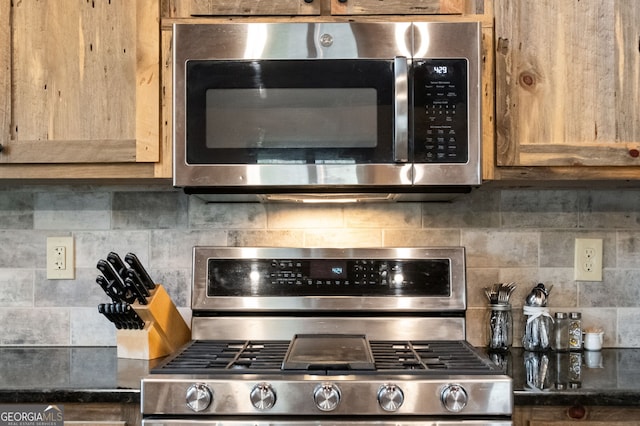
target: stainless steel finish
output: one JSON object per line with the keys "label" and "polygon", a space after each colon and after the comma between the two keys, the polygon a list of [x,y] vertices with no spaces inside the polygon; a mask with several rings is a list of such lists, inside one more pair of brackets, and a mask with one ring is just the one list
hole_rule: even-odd
{"label": "stainless steel finish", "polygon": [[[295,187],[300,189],[297,199],[303,198],[305,188],[331,193],[360,192],[353,187],[378,188],[401,187],[422,186],[420,193],[428,194],[430,186],[478,185],[481,181],[480,142],[480,22],[451,23],[439,22],[417,23],[403,22],[385,23],[273,23],[173,24],[173,91],[174,186],[179,187],[226,187],[237,188],[239,193],[249,190],[262,194],[279,193],[279,187]],[[279,59],[387,59],[412,56],[418,58],[469,58],[469,92],[470,158],[468,164],[405,164],[404,144],[406,137],[403,107],[398,107],[401,117],[397,127],[399,145],[396,157],[397,164],[287,164],[285,173],[282,165],[270,164],[234,165],[187,165],[185,152],[186,134],[185,65],[188,60]],[[239,194],[202,194],[203,198],[216,202],[237,200]],[[424,200],[450,199],[460,194],[435,193],[424,196]],[[414,194],[385,198],[390,201],[422,199]],[[403,97],[404,83],[400,77],[398,94]],[[252,196],[249,201],[264,201],[269,199]]]}
{"label": "stainless steel finish", "polygon": [[[278,311],[331,311],[340,312],[346,310],[404,312],[427,311],[460,310],[466,309],[465,258],[465,251],[463,247],[432,248],[378,248],[334,249],[304,248],[214,247],[194,247],[192,310],[214,310],[219,313],[227,311],[259,312]],[[311,297],[210,297],[206,295],[207,279],[207,262],[209,258],[245,259],[258,258],[338,259],[377,258],[422,259],[434,258],[451,260],[451,294],[447,297],[364,297],[352,298],[324,296]]]}
{"label": "stainless steel finish", "polygon": [[396,412],[404,402],[404,395],[401,388],[392,384],[388,384],[381,387],[379,391],[377,396],[378,402],[380,406],[384,411],[389,412]]}
{"label": "stainless steel finish", "polygon": [[207,385],[200,383],[195,383],[187,388],[186,393],[186,404],[189,408],[195,412],[199,412],[207,409],[213,400],[213,393],[210,388],[207,387]]}
{"label": "stainless steel finish", "polygon": [[276,395],[272,388],[270,384],[264,382],[255,385],[250,393],[250,399],[253,406],[259,410],[267,410],[272,408],[276,402]]}
{"label": "stainless steel finish", "polygon": [[275,317],[258,315],[249,317],[236,317],[226,316],[216,317],[214,321],[205,317],[192,317],[192,338],[196,340],[226,340],[230,339],[255,340],[273,339],[278,340],[289,340],[296,334],[320,333],[325,334],[356,334],[365,331],[370,340],[425,340],[466,340],[465,319],[460,318],[419,317],[407,316],[381,317],[361,317],[345,316],[333,317],[281,316]]}
{"label": "stainless steel finish", "polygon": [[409,99],[408,92],[408,70],[406,57],[396,57],[394,61],[395,83],[394,112],[394,160],[397,162],[405,162],[409,161],[408,133],[409,129],[408,104]]}
{"label": "stainless steel finish", "polygon": [[[265,416],[290,415],[328,416],[339,415],[390,415],[376,403],[372,404],[381,387],[387,385],[389,379],[383,373],[375,375],[363,375],[321,376],[306,374],[269,377],[268,382],[279,398],[270,410],[259,410],[254,407],[249,396],[254,386],[265,381],[263,377],[251,375],[224,375],[206,378],[201,375],[152,375],[142,382],[142,410],[144,414],[162,414],[185,415],[194,413],[177,395],[185,395],[188,388],[195,383],[204,383],[217,395],[226,395],[214,399],[210,406],[198,413],[214,415],[261,415]],[[394,385],[401,388],[404,394],[404,403],[392,414],[408,416],[444,416],[452,414],[442,401],[441,396],[448,387],[463,387],[468,397],[468,402],[456,415],[510,416],[513,404],[512,382],[508,376],[492,375],[490,379],[482,375],[457,376],[444,374],[430,379],[419,376],[403,375],[393,377]],[[316,387],[329,383],[340,388],[340,402],[334,410],[329,412],[321,411],[314,402],[313,397]],[[449,398],[458,397],[461,391],[448,390]]]}
{"label": "stainless steel finish", "polygon": [[414,185],[432,185],[438,183],[445,185],[467,184],[472,185],[478,185],[482,182],[481,167],[481,95],[481,86],[480,82],[481,70],[481,30],[479,25],[459,26],[453,23],[443,23],[435,28],[429,23],[414,23],[416,38],[416,56],[425,58],[438,57],[468,58],[468,106],[469,142],[469,162],[465,164],[414,164]]}
{"label": "stainless steel finish", "polygon": [[[141,409],[145,426],[214,425],[224,426],[335,425],[425,426],[466,425],[509,426],[513,408],[513,387],[511,378],[503,374],[465,341],[465,263],[463,247],[411,248],[363,248],[347,249],[244,247],[194,247],[192,338],[196,341],[164,366],[143,379],[141,385]],[[291,273],[292,259],[323,259],[314,273],[343,263],[324,263],[324,259],[401,260],[450,259],[451,297],[388,297],[392,302],[366,296],[320,297],[207,297],[208,259],[224,260],[216,263],[220,269],[229,267],[230,274],[216,273],[220,283],[238,284],[255,269],[232,259],[266,259],[267,280],[256,280],[256,293],[270,294],[273,276]],[[294,335],[351,334],[365,337],[375,358],[375,369],[332,370],[328,361],[332,354],[312,355],[306,359],[324,360],[309,370],[282,370]],[[368,271],[403,271],[377,264]],[[420,263],[416,270],[421,274],[431,270]],[[443,269],[434,268],[434,277],[441,277]],[[364,262],[352,262],[349,267],[368,265]],[[413,271],[409,283],[419,281]],[[329,352],[343,349],[331,346]],[[337,353],[335,359],[347,360]],[[269,265],[278,267],[277,274]]]}
{"label": "stainless steel finish", "polygon": [[341,399],[341,394],[340,389],[337,385],[330,383],[323,383],[315,387],[313,394],[313,399],[316,407],[323,412],[330,412],[336,410],[340,403]]}
{"label": "stainless steel finish", "polygon": [[468,395],[466,391],[463,386],[456,384],[452,385],[449,385],[444,388],[441,394],[441,400],[445,408],[450,411],[454,413],[458,413],[462,411],[466,406],[469,400]]}

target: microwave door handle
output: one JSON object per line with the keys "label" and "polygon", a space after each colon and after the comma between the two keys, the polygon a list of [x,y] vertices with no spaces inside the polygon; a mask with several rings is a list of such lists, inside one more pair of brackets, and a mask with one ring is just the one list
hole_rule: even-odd
{"label": "microwave door handle", "polygon": [[408,153],[408,101],[408,66],[406,57],[394,57],[394,86],[395,90],[394,97],[394,162],[409,162]]}

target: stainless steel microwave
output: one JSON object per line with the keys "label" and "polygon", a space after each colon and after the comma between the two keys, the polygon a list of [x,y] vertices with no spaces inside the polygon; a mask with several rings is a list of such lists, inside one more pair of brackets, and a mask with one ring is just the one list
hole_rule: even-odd
{"label": "stainless steel microwave", "polygon": [[264,200],[317,201],[362,199],[367,200],[428,199],[443,194],[466,192],[481,183],[481,157],[480,24],[476,22],[391,22],[327,23],[251,23],[173,24],[173,105],[174,185],[190,193],[209,194],[213,200],[244,200],[246,195],[258,195]]}

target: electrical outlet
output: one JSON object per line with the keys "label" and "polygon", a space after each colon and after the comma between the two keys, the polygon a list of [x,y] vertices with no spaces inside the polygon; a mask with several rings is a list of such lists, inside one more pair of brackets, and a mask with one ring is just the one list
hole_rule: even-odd
{"label": "electrical outlet", "polygon": [[48,237],[46,244],[47,272],[47,279],[53,280],[66,279],[75,279],[74,242],[73,237]]}
{"label": "electrical outlet", "polygon": [[575,241],[574,278],[576,281],[602,281],[603,249],[603,243],[602,239],[585,239],[577,238]]}

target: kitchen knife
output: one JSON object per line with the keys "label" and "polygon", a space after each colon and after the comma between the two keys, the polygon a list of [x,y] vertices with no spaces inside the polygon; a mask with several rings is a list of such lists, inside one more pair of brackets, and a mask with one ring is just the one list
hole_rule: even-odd
{"label": "kitchen knife", "polygon": [[153,280],[149,275],[135,254],[131,253],[126,253],[124,260],[132,269],[136,271],[145,287],[150,290],[154,289],[156,285]]}
{"label": "kitchen knife", "polygon": [[144,329],[144,322],[135,310],[128,304],[124,304],[123,309],[124,313],[133,329]]}
{"label": "kitchen knife", "polygon": [[134,269],[130,268],[131,269],[127,269],[125,278],[128,278],[132,280],[135,286],[142,295],[146,297],[150,296],[150,292],[144,284],[141,277],[139,275]]}
{"label": "kitchen knife", "polygon": [[111,322],[115,325],[117,329],[121,329],[122,327],[120,323],[115,317],[113,313],[111,308],[114,304],[104,304],[104,303],[98,305],[98,312],[102,314]]}
{"label": "kitchen knife", "polygon": [[120,290],[109,282],[104,276],[98,274],[96,281],[106,294],[111,298],[113,302],[117,302],[121,300],[122,294]]}
{"label": "kitchen knife", "polygon": [[126,275],[127,266],[117,253],[111,251],[107,256],[106,260],[111,264],[116,272],[124,279]]}
{"label": "kitchen knife", "polygon": [[125,306],[128,306],[128,304],[120,302],[113,305],[118,318],[122,325],[124,329],[132,329],[133,325],[130,320],[127,314],[126,313]]}
{"label": "kitchen knife", "polygon": [[148,296],[148,292],[142,284],[138,284],[130,277],[125,277],[125,283],[129,289],[133,292],[136,298],[140,304],[144,305],[148,304],[147,303],[146,297],[144,293],[145,291]]}
{"label": "kitchen knife", "polygon": [[102,259],[100,259],[97,264],[98,269],[109,282],[111,285],[116,287],[121,295],[120,300],[129,303],[135,301],[136,297],[132,290],[127,288],[126,284],[122,278],[115,270],[112,264]]}

